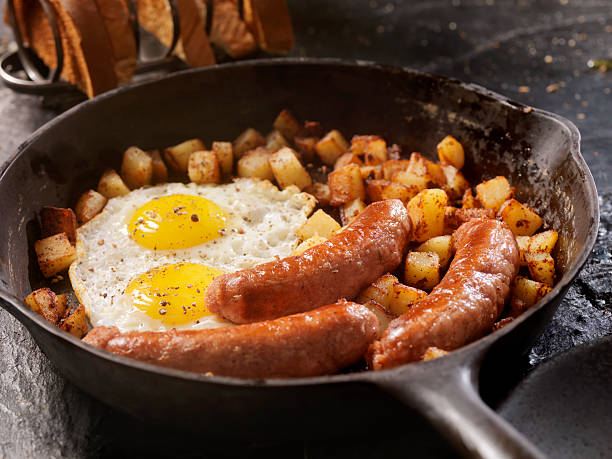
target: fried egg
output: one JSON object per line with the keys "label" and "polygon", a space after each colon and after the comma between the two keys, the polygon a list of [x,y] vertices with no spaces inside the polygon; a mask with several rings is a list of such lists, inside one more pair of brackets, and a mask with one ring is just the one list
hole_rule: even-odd
{"label": "fried egg", "polygon": [[162,331],[172,329],[202,329],[230,325],[208,310],[204,302],[206,288],[216,276],[289,256],[298,243],[296,231],[305,221],[315,206],[315,198],[292,187],[281,191],[269,182],[250,179],[239,179],[229,185],[204,185],[171,183],[135,190],[123,196],[110,199],[101,213],[78,229],[77,248],[78,257],[68,272],[77,298],[84,305],[93,326],[117,326],[121,331],[138,330]]}

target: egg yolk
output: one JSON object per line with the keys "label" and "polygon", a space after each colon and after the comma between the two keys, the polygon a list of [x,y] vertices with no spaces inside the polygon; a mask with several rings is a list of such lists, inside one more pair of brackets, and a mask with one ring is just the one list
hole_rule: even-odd
{"label": "egg yolk", "polygon": [[196,246],[221,236],[221,232],[224,228],[226,217],[221,208],[213,202],[199,196],[176,194],[153,199],[136,210],[128,224],[129,236],[141,246],[154,250],[165,250],[182,249]]}
{"label": "egg yolk", "polygon": [[151,318],[160,320],[164,325],[174,326],[193,322],[202,317],[213,314],[205,307],[205,292],[214,278],[224,272],[204,265],[191,263],[180,263],[161,266],[153,269],[131,280],[126,289],[125,293],[137,309],[145,313]]}

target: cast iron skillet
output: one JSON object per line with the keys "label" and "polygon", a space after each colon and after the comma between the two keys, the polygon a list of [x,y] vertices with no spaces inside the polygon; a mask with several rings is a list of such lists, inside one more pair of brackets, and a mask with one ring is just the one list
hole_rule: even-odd
{"label": "cast iron skillet", "polygon": [[[0,269],[2,305],[25,325],[43,351],[69,380],[89,394],[136,417],[169,425],[189,427],[211,435],[261,441],[331,432],[335,435],[370,429],[374,433],[390,422],[401,422],[405,438],[415,442],[425,419],[436,427],[463,455],[489,457],[538,457],[540,453],[486,405],[479,396],[479,382],[503,379],[503,366],[527,350],[551,316],[594,245],[599,220],[596,187],[579,150],[579,133],[572,123],[553,114],[527,108],[481,88],[443,78],[369,63],[350,63],[333,60],[285,59],[228,64],[213,68],[186,71],[158,80],[116,90],[80,105],[51,121],[24,143],[0,179],[0,202],[4,215],[0,237]],[[41,205],[72,206],[81,192],[95,186],[104,166],[118,167],[122,150],[131,145],[151,148],[168,145],[196,136],[206,141],[232,139],[249,125],[265,132],[281,108],[288,108],[303,119],[320,120],[327,128],[339,128],[347,135],[373,133],[404,146],[404,151],[434,152],[436,143],[446,134],[453,134],[466,146],[468,179],[506,174],[517,189],[518,199],[533,204],[545,217],[546,225],[561,231],[555,260],[562,275],[549,296],[508,326],[442,358],[379,372],[359,372],[304,379],[259,381],[205,376],[158,367],[112,355],[89,346],[52,326],[22,304],[21,299],[41,284],[31,246],[37,235],[36,215]]]}

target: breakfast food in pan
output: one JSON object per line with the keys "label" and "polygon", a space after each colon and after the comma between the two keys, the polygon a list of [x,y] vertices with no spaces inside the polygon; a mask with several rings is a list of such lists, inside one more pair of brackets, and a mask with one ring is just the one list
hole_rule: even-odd
{"label": "breakfast food in pan", "polygon": [[70,308],[65,295],[57,295],[49,288],[36,290],[25,302],[48,320],[90,344],[117,354],[168,367],[210,374],[255,378],[309,376],[333,373],[365,359],[373,371],[439,357],[505,325],[533,305],[551,290],[556,275],[552,253],[559,234],[551,229],[537,234],[544,221],[531,207],[517,200],[506,177],[497,176],[473,188],[461,171],[466,159],[462,144],[449,135],[438,144],[438,163],[416,152],[408,156],[376,135],[355,135],[349,143],[337,129],[325,133],[319,122],[300,123],[284,109],[266,136],[249,127],[232,142],[216,141],[208,148],[198,137],[158,150],[146,151],[132,146],[125,151],[119,172],[110,168],[101,174],[96,190],[87,190],[72,209],[45,207],[40,212],[42,238],[34,244],[42,273],[50,280],[67,269],[79,306]]}

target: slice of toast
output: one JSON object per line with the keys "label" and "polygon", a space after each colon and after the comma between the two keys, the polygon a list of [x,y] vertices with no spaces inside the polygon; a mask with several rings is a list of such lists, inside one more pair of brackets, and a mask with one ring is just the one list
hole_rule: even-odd
{"label": "slice of toast", "polygon": [[289,11],[285,0],[244,0],[244,20],[255,37],[258,44],[261,49],[269,53],[278,54],[286,53],[292,49],[294,42],[293,30]]}
{"label": "slice of toast", "polygon": [[255,51],[257,46],[255,39],[244,21],[241,19],[238,6],[238,0],[213,0],[213,8],[212,23],[210,37],[211,42],[218,46],[232,58],[239,58],[247,55]]}

